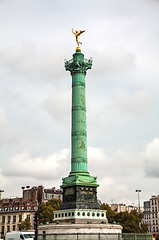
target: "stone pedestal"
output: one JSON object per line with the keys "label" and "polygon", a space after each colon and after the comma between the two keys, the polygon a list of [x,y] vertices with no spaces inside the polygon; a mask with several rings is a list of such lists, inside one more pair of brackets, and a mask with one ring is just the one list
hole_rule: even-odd
{"label": "stone pedestal", "polygon": [[63,202],[60,207],[61,210],[66,209],[99,209],[99,205],[97,199],[97,191],[96,187],[88,186],[69,186],[71,187],[67,187],[63,188]]}
{"label": "stone pedestal", "polygon": [[79,239],[91,239],[95,240],[102,239],[114,239],[112,240],[119,239],[117,235],[122,233],[122,229],[121,225],[113,224],[51,224],[47,225],[39,226],[38,234],[38,240],[47,240],[51,239],[52,240],[57,239],[61,240],[72,239],[72,240]]}

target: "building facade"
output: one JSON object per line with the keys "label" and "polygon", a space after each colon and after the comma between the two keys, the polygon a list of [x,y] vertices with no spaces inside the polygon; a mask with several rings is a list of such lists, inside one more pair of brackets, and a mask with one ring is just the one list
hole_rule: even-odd
{"label": "building facade", "polygon": [[1,237],[4,237],[6,233],[7,232],[14,231],[18,231],[19,229],[19,224],[21,224],[26,218],[30,220],[29,221],[31,225],[31,230],[35,229],[34,228],[34,220],[35,212],[37,211],[38,207],[38,206],[37,202],[33,202],[29,201],[28,202],[24,202],[22,198],[9,198],[7,199],[1,199],[0,202],[0,225]]}
{"label": "building facade", "polygon": [[55,189],[55,187],[47,189],[44,189],[43,196],[43,202],[46,202],[51,199],[58,199],[62,201],[62,191],[63,193],[62,189]]}
{"label": "building facade", "polygon": [[50,199],[61,199],[62,201],[62,190],[60,189],[55,189],[55,187],[47,189],[45,189],[42,185],[38,186],[39,187],[33,186],[31,189],[30,186],[22,187],[22,197],[8,198],[4,199],[0,198],[0,227],[1,237],[4,237],[7,232],[14,231],[18,231],[19,229],[19,224],[21,224],[26,218],[30,220],[29,221],[31,225],[31,230],[34,230],[34,217],[39,205],[43,202],[47,202]]}
{"label": "building facade", "polygon": [[113,203],[113,205],[112,203],[110,207],[112,208],[110,209],[117,213],[122,212],[126,212],[126,211],[130,213],[133,209],[134,210],[138,211],[138,207],[137,207],[130,205],[123,204],[121,203],[122,204],[117,204]]}
{"label": "building facade", "polygon": [[43,202],[46,202],[51,199],[58,199],[62,200],[62,193],[63,193],[62,189],[56,189],[55,187],[49,188],[45,188],[41,185],[37,187],[35,186],[34,185],[31,189],[29,186],[23,187],[22,186],[23,194],[23,200],[26,201],[33,201],[33,202],[37,201],[39,205],[40,204]]}
{"label": "building facade", "polygon": [[152,196],[150,200],[149,201],[145,201],[144,204],[144,213],[143,211],[144,217],[144,222],[148,224],[148,231],[151,233],[155,234],[159,234],[159,195],[157,196]]}
{"label": "building facade", "polygon": [[151,232],[151,217],[150,213],[151,213],[150,201],[145,201],[144,204],[144,212],[143,213],[144,217],[144,221],[148,226],[148,232]]}

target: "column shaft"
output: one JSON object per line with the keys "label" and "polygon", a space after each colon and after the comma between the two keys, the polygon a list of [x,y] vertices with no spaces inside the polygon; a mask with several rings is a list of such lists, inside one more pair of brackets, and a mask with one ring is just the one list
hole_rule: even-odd
{"label": "column shaft", "polygon": [[71,171],[74,172],[80,172],[87,171],[87,142],[86,121],[86,113],[85,92],[85,75],[80,73],[81,74],[73,74],[72,77],[72,136],[71,167]]}

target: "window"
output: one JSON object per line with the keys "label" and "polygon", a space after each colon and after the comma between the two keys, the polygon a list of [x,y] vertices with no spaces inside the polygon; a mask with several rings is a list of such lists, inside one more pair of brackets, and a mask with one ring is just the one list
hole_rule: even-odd
{"label": "window", "polygon": [[27,220],[28,218],[30,222],[30,215],[27,215]]}
{"label": "window", "polygon": [[2,234],[4,234],[4,226],[2,226],[1,231]]}
{"label": "window", "polygon": [[5,216],[2,216],[2,223],[5,223]]}
{"label": "window", "polygon": [[15,225],[13,225],[13,231],[15,231]]}
{"label": "window", "polygon": [[29,238],[34,238],[34,235],[29,233],[25,234],[23,234],[23,239],[29,239],[27,238],[31,239]]}
{"label": "window", "polygon": [[16,215],[14,215],[13,218],[13,223],[17,222],[16,221]]}
{"label": "window", "polygon": [[10,222],[10,216],[8,216],[8,225]]}
{"label": "window", "polygon": [[22,215],[19,215],[19,222],[22,222]]}
{"label": "window", "polygon": [[7,232],[11,231],[10,230],[10,226],[7,226]]}

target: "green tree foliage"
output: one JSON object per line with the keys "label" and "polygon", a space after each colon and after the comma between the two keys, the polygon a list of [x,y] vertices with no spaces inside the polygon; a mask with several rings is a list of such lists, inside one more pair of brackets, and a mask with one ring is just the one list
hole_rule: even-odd
{"label": "green tree foliage", "polygon": [[30,227],[32,227],[30,222],[28,218],[27,218],[20,224],[18,224],[19,231],[24,230],[28,230],[32,228]]}
{"label": "green tree foliage", "polygon": [[119,223],[123,228],[123,232],[126,233],[146,233],[148,230],[148,225],[144,223],[142,223],[143,215],[144,214],[138,214],[137,211],[134,210],[129,213],[127,211],[125,212],[116,213],[113,211],[111,209],[108,204],[103,203],[100,208],[102,210],[107,210],[107,218],[109,223]]}
{"label": "green tree foliage", "polygon": [[148,229],[148,224],[146,223],[141,223],[141,226],[143,233],[147,233]]}
{"label": "green tree foliage", "polygon": [[106,210],[106,215],[109,223],[113,223],[115,220],[115,213],[110,207],[108,204],[103,203],[100,207],[101,210]]}
{"label": "green tree foliage", "polygon": [[58,199],[49,199],[51,200],[47,200],[49,201],[45,203],[41,203],[41,205],[39,207],[38,211],[39,219],[39,223],[43,223],[43,224],[47,222],[52,223],[54,217],[54,213],[52,213],[60,208],[60,203],[61,205],[62,201]]}

